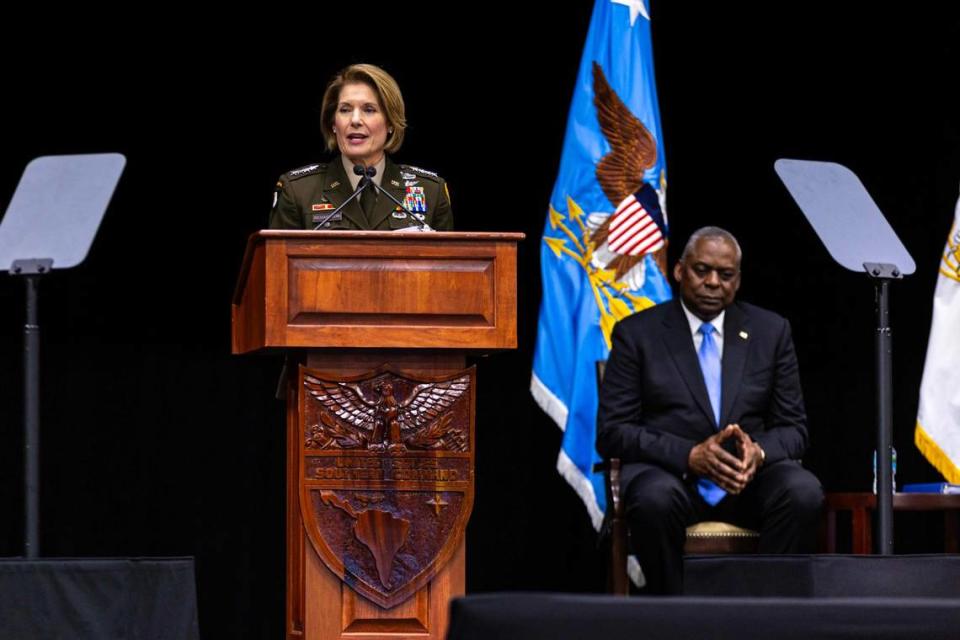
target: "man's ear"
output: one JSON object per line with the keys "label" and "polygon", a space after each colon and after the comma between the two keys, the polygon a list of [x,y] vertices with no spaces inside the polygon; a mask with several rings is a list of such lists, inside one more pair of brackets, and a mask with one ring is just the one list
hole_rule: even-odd
{"label": "man's ear", "polygon": [[674,267],[673,271],[673,275],[675,282],[680,283],[681,279],[683,266],[681,261],[678,260]]}

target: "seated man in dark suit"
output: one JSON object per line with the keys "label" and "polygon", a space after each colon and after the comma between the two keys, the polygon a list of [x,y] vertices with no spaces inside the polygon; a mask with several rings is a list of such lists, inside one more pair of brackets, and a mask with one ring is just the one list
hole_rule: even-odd
{"label": "seated man in dark suit", "polygon": [[823,495],[819,481],[799,464],[809,441],[797,362],[788,321],[774,313],[734,300],[740,283],[741,250],[734,236],[718,227],[706,227],[693,233],[673,271],[680,297],[623,319],[616,325],[600,394],[597,449],[603,457],[619,457],[623,463],[621,486],[632,543],[645,576],[647,593],[682,593],[682,557],[686,527],[701,520],[721,520],[760,530],[760,553],[811,553]]}

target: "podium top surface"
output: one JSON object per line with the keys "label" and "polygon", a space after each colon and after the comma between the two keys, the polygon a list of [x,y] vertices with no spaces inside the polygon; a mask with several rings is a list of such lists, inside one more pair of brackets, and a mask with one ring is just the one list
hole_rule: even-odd
{"label": "podium top surface", "polygon": [[482,351],[516,348],[516,315],[517,243],[526,237],[522,232],[419,232],[264,230],[250,235],[233,300],[233,352],[238,353],[280,348],[431,348]]}
{"label": "podium top surface", "polygon": [[261,242],[271,240],[306,240],[322,242],[333,241],[386,241],[399,244],[433,242],[491,242],[506,241],[521,242],[527,235],[521,232],[400,232],[368,231],[282,230],[264,229],[251,234],[248,238],[239,278],[234,292],[234,303],[238,302],[253,258],[255,247]]}

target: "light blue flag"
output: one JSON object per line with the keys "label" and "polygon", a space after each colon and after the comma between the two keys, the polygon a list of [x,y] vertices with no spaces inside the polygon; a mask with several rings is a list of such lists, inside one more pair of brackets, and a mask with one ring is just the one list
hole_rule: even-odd
{"label": "light blue flag", "polygon": [[565,432],[557,468],[584,500],[595,527],[600,527],[605,506],[602,474],[594,473],[597,400],[596,362],[608,358],[611,332],[617,320],[670,298],[671,291],[662,266],[665,262],[667,230],[665,208],[666,174],[654,77],[649,16],[644,0],[597,0],[583,53],[565,135],[560,168],[551,199],[541,250],[543,290],[531,387],[535,400]]}

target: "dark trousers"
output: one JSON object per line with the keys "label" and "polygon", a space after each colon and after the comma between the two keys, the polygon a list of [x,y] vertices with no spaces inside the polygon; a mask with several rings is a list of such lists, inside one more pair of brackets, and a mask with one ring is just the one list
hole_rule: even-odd
{"label": "dark trousers", "polygon": [[755,477],[740,495],[728,495],[715,506],[708,505],[698,493],[694,479],[683,480],[657,466],[644,463],[630,463],[625,470],[629,475],[636,474],[622,491],[633,552],[637,555],[646,580],[645,592],[652,594],[679,594],[683,592],[683,551],[686,527],[703,520],[719,520],[760,531],[759,552],[769,554],[814,552],[817,525],[823,500],[823,491],[817,478],[794,460],[784,460],[761,467]]}

